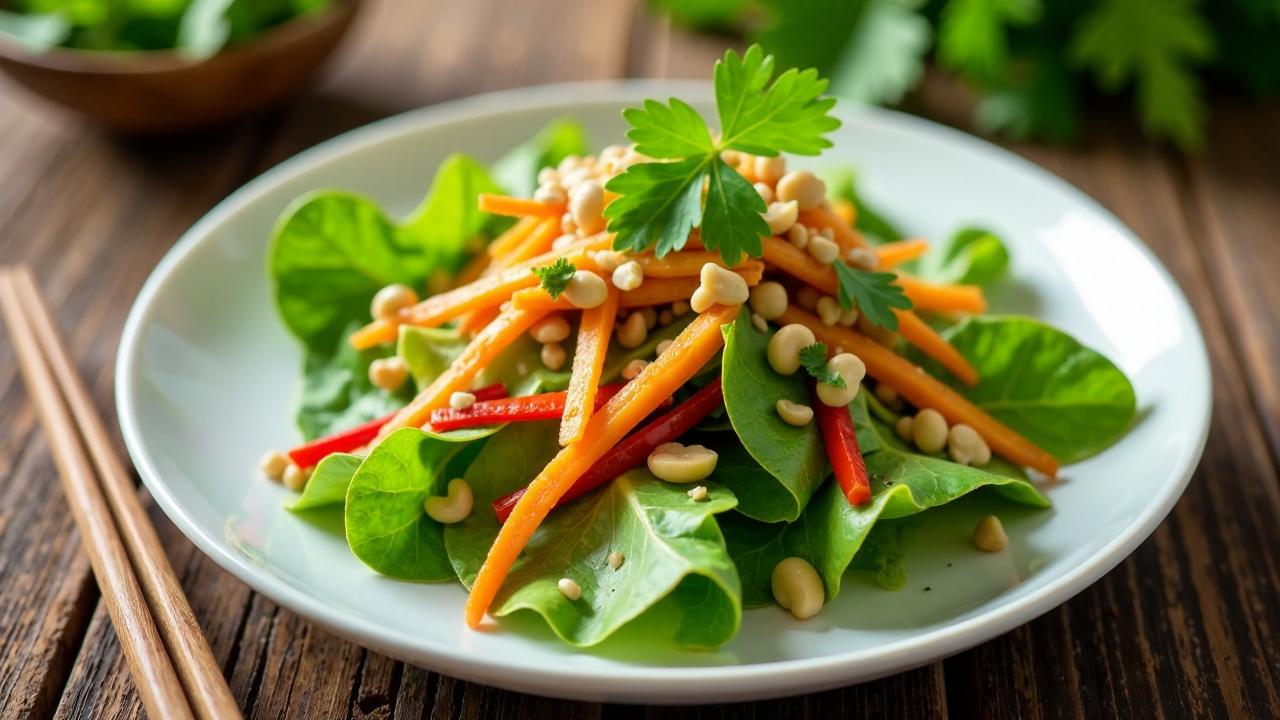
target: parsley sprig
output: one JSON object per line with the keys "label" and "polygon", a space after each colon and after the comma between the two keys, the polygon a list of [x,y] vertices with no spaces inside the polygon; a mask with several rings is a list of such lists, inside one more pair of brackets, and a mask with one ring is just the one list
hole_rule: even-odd
{"label": "parsley sprig", "polygon": [[839,373],[831,371],[828,367],[826,344],[817,342],[802,348],[799,355],[802,365],[809,375],[820,383],[824,383],[843,390],[846,386],[844,379]]}
{"label": "parsley sprig", "polygon": [[605,188],[619,196],[604,212],[617,249],[639,251],[653,247],[658,256],[683,248],[693,228],[700,228],[703,245],[720,253],[727,263],[738,263],[743,252],[758,257],[762,252],[761,238],[771,234],[761,215],[767,208],[751,184],[720,158],[722,152],[730,149],[769,157],[783,152],[813,156],[832,144],[823,136],[841,125],[829,112],[836,101],[821,97],[828,84],[815,70],[788,70],[774,78],[774,59],[755,44],[740,56],[731,49],[715,66],[714,81],[720,136],[715,139],[701,116],[690,105],[672,97],[666,104],[647,99],[641,108],[630,108],[622,114],[632,127],[628,134],[639,152],[657,161],[637,164],[611,180]]}
{"label": "parsley sprig", "polygon": [[539,278],[541,287],[548,292],[552,299],[556,299],[564,290],[576,271],[576,267],[566,259],[562,257],[550,265],[535,267],[530,270]]}
{"label": "parsley sprig", "polygon": [[857,308],[870,323],[897,331],[899,323],[893,308],[905,310],[913,307],[902,288],[894,283],[895,275],[891,273],[866,271],[853,268],[838,260],[834,265],[839,282],[838,297],[841,306],[847,309]]}

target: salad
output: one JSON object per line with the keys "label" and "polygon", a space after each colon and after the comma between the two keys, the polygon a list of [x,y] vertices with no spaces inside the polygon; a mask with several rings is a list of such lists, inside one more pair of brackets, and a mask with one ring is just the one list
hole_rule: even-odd
{"label": "salad", "polygon": [[[490,167],[459,153],[443,161],[421,206],[402,221],[352,192],[319,191],[295,200],[275,229],[268,262],[279,313],[306,353],[296,415],[305,443],[263,457],[262,472],[298,493],[287,505],[294,513],[338,512],[350,551],[375,573],[410,582],[460,582],[469,593],[464,620],[472,627],[524,610],[538,614],[565,643],[592,646],[642,618],[659,618],[649,636],[685,647],[715,648],[735,636],[745,608],[777,604],[802,621],[836,597],[848,572],[860,572],[888,591],[902,588],[912,523],[928,522],[931,510],[974,492],[998,495],[1011,506],[1050,507],[1040,488],[1066,465],[1100,452],[1126,432],[1137,404],[1131,382],[1109,359],[1032,317],[987,315],[986,287],[1003,281],[1010,255],[995,232],[968,226],[938,244],[909,236],[862,198],[848,169],[816,174],[787,158],[820,155],[839,123],[816,71],[774,73],[773,59],[756,47],[717,61],[714,77],[718,132],[691,106],[675,98],[624,110],[630,143],[590,153],[583,130],[570,119],[556,121]],[[972,552],[1003,552],[1010,542],[997,515],[975,524]]]}

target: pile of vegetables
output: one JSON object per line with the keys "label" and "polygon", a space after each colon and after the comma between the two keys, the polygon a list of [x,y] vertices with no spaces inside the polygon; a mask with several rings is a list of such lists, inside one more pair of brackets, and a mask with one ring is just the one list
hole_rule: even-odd
{"label": "pile of vegetables", "polygon": [[326,9],[333,0],[6,0],[0,3],[0,35],[7,35],[35,50],[59,47],[97,51],[134,52],[172,49],[194,58],[209,57],[225,47],[243,42],[292,18]]}
{"label": "pile of vegetables", "polygon": [[[341,512],[349,549],[375,572],[409,582],[460,582],[470,590],[466,622],[532,610],[567,644],[592,646],[639,619],[662,616],[663,640],[687,647],[717,647],[733,637],[747,608],[777,601],[804,618],[838,594],[847,570],[870,570],[881,587],[900,589],[909,539],[902,520],[979,491],[1038,509],[1050,504],[1024,469],[1052,478],[1060,466],[1100,452],[1125,432],[1135,412],[1134,388],[1115,364],[1065,334],[1027,317],[986,317],[983,285],[1001,281],[1009,254],[996,233],[964,227],[938,247],[910,237],[859,197],[850,171],[833,172],[825,187],[802,170],[765,180],[755,168],[782,169],[781,153],[817,155],[838,123],[816,71],[775,73],[773,58],[754,48],[725,56],[714,71],[720,133],[713,134],[697,111],[676,98],[625,111],[634,148],[613,147],[589,159],[583,131],[569,119],[555,122],[490,168],[460,153],[442,163],[420,208],[403,220],[387,216],[371,199],[328,190],[301,197],[283,214],[268,258],[280,315],[307,352],[296,419],[307,441],[290,452],[286,483],[302,491],[288,506],[297,513]],[[908,403],[970,430],[990,450],[980,462],[910,439]],[[589,217],[539,179],[617,160]],[[797,569],[821,585],[817,599],[780,592],[778,573]],[[808,251],[774,233],[784,210],[813,230]],[[810,335],[785,373],[771,349],[783,331]],[[392,312],[369,314],[381,289],[400,284],[416,290]],[[369,370],[389,361],[406,369],[410,379],[375,388]],[[703,464],[703,473],[678,479],[661,463],[685,454]],[[800,189],[802,179],[811,203],[765,201]],[[755,291],[767,287],[784,296],[770,311]],[[620,270],[634,261],[643,281]],[[820,260],[819,245],[840,254]]]}
{"label": "pile of vegetables", "polygon": [[651,6],[684,24],[706,30],[740,33],[760,43],[787,67],[817,67],[830,77],[834,94],[866,103],[897,103],[920,83],[930,52],[938,65],[960,77],[979,94],[973,122],[982,131],[1063,142],[1077,137],[1083,112],[1101,96],[1129,95],[1146,134],[1153,138],[1171,140],[1186,151],[1201,148],[1208,115],[1203,86],[1242,90],[1259,97],[1280,91],[1280,4],[1272,0],[876,0],[651,0]]}

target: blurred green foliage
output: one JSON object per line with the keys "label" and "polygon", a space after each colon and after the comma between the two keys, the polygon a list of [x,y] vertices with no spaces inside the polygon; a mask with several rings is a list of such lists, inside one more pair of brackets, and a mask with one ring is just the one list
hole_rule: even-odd
{"label": "blurred green foliage", "polygon": [[940,67],[960,75],[979,95],[974,121],[982,131],[1065,142],[1076,137],[1081,109],[1099,96],[1130,95],[1145,132],[1190,152],[1202,146],[1207,114],[1203,88],[1210,82],[1237,87],[1258,95],[1275,94],[1280,85],[1280,0],[908,0],[650,0],[652,8],[696,29],[738,33],[764,45],[784,66],[815,67],[832,79],[832,92],[866,103],[895,103],[918,84],[931,51]]}
{"label": "blurred green foliage", "polygon": [[228,45],[241,42],[294,17],[328,7],[330,0],[0,0],[0,31],[37,50],[60,46],[75,49],[106,51],[141,51],[175,49],[192,57],[208,57]]}

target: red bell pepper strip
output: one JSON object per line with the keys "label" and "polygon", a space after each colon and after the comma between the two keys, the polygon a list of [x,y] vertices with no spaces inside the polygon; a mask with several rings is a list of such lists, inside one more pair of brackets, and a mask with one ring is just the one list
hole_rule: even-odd
{"label": "red bell pepper strip", "polygon": [[[717,377],[682,403],[626,438],[592,466],[558,501],[557,506],[566,504],[601,486],[630,469],[644,464],[649,454],[661,444],[673,441],[689,430],[723,403],[720,378]],[[524,488],[493,501],[493,507],[500,522],[504,523],[525,492]]]}
{"label": "red bell pepper strip", "polygon": [[[429,422],[430,429],[441,432],[463,428],[492,425],[501,423],[535,421],[559,418],[564,414],[567,392],[559,391],[536,395],[477,402],[463,410],[440,408],[432,412]],[[623,388],[625,384],[613,384],[598,387],[595,403],[596,410]]]}
{"label": "red bell pepper strip", "polygon": [[[375,439],[380,429],[395,416],[396,412],[392,413],[336,434],[314,440],[291,450],[287,453],[294,464],[303,469],[307,469],[313,467],[330,454],[356,451]],[[473,394],[480,400],[493,400],[505,397],[508,391],[501,382],[476,390]]]}
{"label": "red bell pepper strip", "polygon": [[836,479],[849,503],[855,507],[870,500],[871,494],[869,478],[857,438],[855,426],[847,406],[832,407],[821,402],[815,395],[814,402],[820,430]]}

